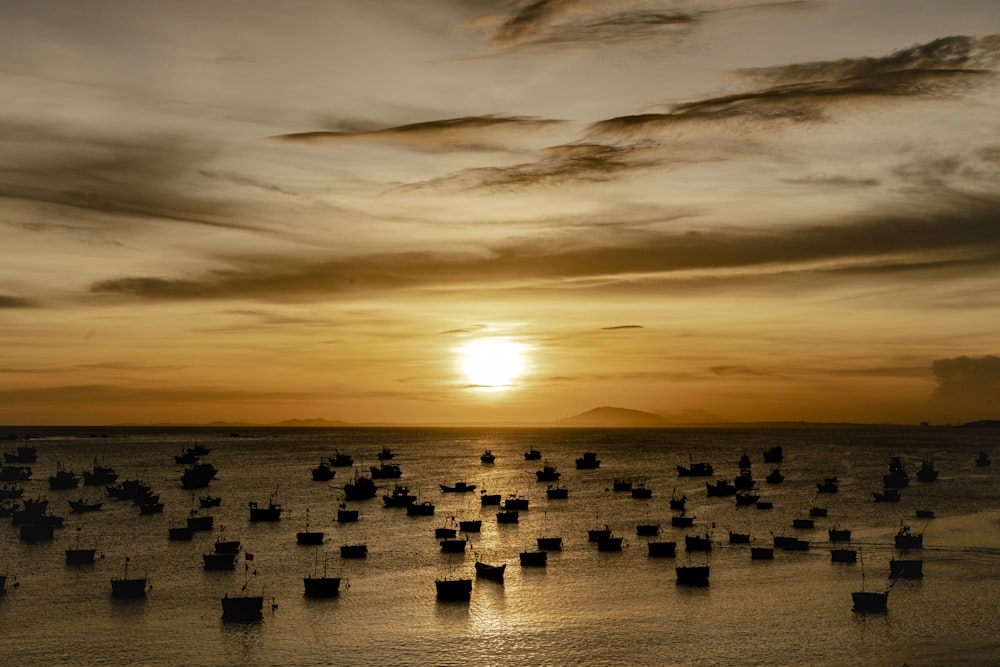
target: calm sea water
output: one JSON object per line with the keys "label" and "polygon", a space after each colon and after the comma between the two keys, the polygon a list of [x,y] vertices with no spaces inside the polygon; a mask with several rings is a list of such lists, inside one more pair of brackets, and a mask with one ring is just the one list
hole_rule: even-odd
{"label": "calm sea water", "polygon": [[[974,468],[973,459],[981,448],[1000,457],[997,431],[956,429],[799,430],[239,429],[147,428],[4,428],[2,434],[32,435],[39,454],[24,496],[45,497],[66,522],[51,542],[23,543],[15,527],[0,527],[0,572],[18,578],[0,599],[0,656],[9,665],[624,665],[997,665],[1000,640],[1000,460],[987,468]],[[396,482],[382,479],[379,498],[347,504],[361,511],[359,523],[337,524],[336,511],[352,469],[340,468],[330,482],[312,482],[310,470],[337,450],[350,454],[365,471],[382,447],[391,447],[411,492],[436,504],[435,516],[409,517],[403,509],[384,508],[380,495]],[[470,535],[474,552],[484,561],[509,564],[504,584],[475,579],[470,602],[436,602],[434,579],[474,575],[475,554],[442,554],[433,530],[453,520],[483,520],[482,533]],[[46,481],[59,465],[79,474],[96,460],[117,469],[120,479],[142,479],[161,495],[164,514],[141,517],[135,505],[107,497],[102,486],[51,492]],[[895,532],[903,522],[924,535],[924,579],[896,582],[884,617],[852,613],[851,591],[866,589],[885,587]],[[701,459],[714,465],[717,479],[735,477],[743,450],[751,456],[758,487],[775,509],[737,508],[732,498],[708,498],[704,478],[678,478],[675,465]],[[245,582],[277,603],[258,624],[222,623],[220,597],[239,592]],[[219,474],[207,490],[184,491],[173,456],[194,443],[206,445]],[[212,533],[197,533],[191,542],[168,542],[168,527],[183,525],[199,494],[223,497]],[[205,572],[201,560],[219,538],[242,540],[256,575],[245,578],[242,558],[235,571]],[[728,545],[729,530],[751,533],[754,546],[771,546],[772,533],[810,540],[809,552],[775,552],[774,561],[751,561],[748,545]],[[898,504],[872,502],[891,455],[900,455],[913,481]],[[480,504],[479,490],[528,497],[531,506],[516,525],[497,525],[494,509]],[[143,601],[118,601],[110,598],[110,578],[122,575],[125,556],[130,559],[130,575],[148,575],[153,588]],[[339,598],[305,599],[301,577],[324,567],[345,579]],[[827,529],[832,526],[851,529],[862,564],[832,564]],[[550,553],[547,568],[520,568],[518,556],[543,535],[563,537],[563,551]],[[549,501],[534,474],[543,462],[557,466],[570,498]],[[265,503],[274,492],[286,511],[279,523],[250,523],[248,502]],[[675,565],[711,565],[710,587],[689,588],[676,585]],[[784,447],[783,484],[765,485],[762,452],[775,444]],[[587,540],[587,530],[606,525],[625,539],[622,552],[604,553]],[[694,529],[670,528],[670,494],[686,494]],[[104,557],[91,566],[66,566],[63,552],[77,544],[97,547]],[[644,481],[654,492],[648,501],[610,490],[614,477]],[[709,533],[715,545],[711,554],[684,552],[684,535]],[[652,539],[679,541],[676,558],[649,558],[646,543]],[[305,527],[307,507],[311,529],[327,532],[323,546],[297,546],[296,533]],[[812,530],[792,529],[792,519],[807,516],[811,503],[829,509]],[[99,513],[70,514],[67,501],[82,497],[105,502]],[[339,545],[364,542],[370,550],[367,560],[341,560]],[[914,473],[925,456],[942,472],[937,482],[920,483]],[[840,493],[817,495],[815,482],[836,474],[841,480]],[[574,460],[588,450],[598,453],[599,469],[576,470]],[[474,494],[442,493],[438,484],[477,483]],[[635,535],[638,523],[662,523],[658,539]],[[545,461],[526,461],[522,454],[535,446]],[[936,518],[916,520],[915,509],[933,509]],[[485,448],[497,454],[492,466],[479,461]],[[5,452],[20,443],[1,441]]]}

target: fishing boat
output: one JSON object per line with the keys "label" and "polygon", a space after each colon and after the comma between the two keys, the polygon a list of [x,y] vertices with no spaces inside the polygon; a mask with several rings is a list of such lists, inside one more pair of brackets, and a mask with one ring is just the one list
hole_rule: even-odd
{"label": "fishing boat", "polygon": [[675,569],[677,584],[688,586],[709,586],[710,566],[677,566]]}
{"label": "fishing boat", "polygon": [[14,452],[4,452],[4,461],[7,463],[32,463],[37,461],[37,448],[33,446],[18,446]]}
{"label": "fishing boat", "polygon": [[750,458],[745,449],[743,453],[738,462],[738,468],[742,470],[745,469],[749,469],[753,466]]}
{"label": "fishing boat", "polygon": [[774,446],[764,451],[763,456],[764,463],[781,463],[783,460],[783,450],[781,446]]}
{"label": "fishing boat", "polygon": [[214,552],[203,554],[203,570],[215,571],[234,570],[238,553],[218,552]]}
{"label": "fishing boat", "polygon": [[541,470],[536,471],[536,477],[539,482],[550,481],[556,481],[562,476],[555,466],[548,465],[544,465]]}
{"label": "fishing boat", "polygon": [[679,476],[683,477],[694,476],[711,476],[713,473],[713,468],[709,463],[703,462],[693,463],[687,467],[679,465],[676,466],[677,471]]}
{"label": "fishing boat", "polygon": [[454,538],[457,534],[457,529],[449,526],[444,526],[435,528],[435,538]]}
{"label": "fishing boat", "polygon": [[597,457],[596,452],[585,452],[583,455],[575,460],[576,468],[579,469],[595,469],[599,467],[601,462]]}
{"label": "fishing boat", "polygon": [[752,493],[745,491],[739,491],[734,495],[735,505],[739,507],[744,506],[748,506],[756,504],[759,500],[761,496],[758,494]]}
{"label": "fishing boat", "polygon": [[851,530],[834,527],[827,530],[830,542],[846,542],[851,540]]}
{"label": "fishing boat", "polygon": [[718,480],[714,483],[705,482],[708,497],[717,497],[732,496],[736,494],[738,490],[734,485],[726,480]]}
{"label": "fishing boat", "polygon": [[487,464],[494,463],[495,459],[495,455],[488,449],[483,452],[483,453],[480,457],[482,463]]}
{"label": "fishing boat", "polygon": [[925,509],[916,509],[915,514],[916,518],[923,518],[927,519],[934,518],[935,515],[933,510]]}
{"label": "fishing boat", "polygon": [[537,548],[540,550],[562,550],[562,538],[557,536],[553,537],[537,537],[536,540]]}
{"label": "fishing boat", "polygon": [[464,553],[467,544],[467,540],[463,538],[454,538],[452,539],[444,539],[439,543],[441,551],[445,553]]}
{"label": "fishing boat", "polygon": [[828,509],[820,507],[812,506],[809,511],[810,517],[820,517],[820,518],[828,516]]}
{"label": "fishing boat", "polygon": [[222,497],[215,497],[208,495],[210,496],[199,496],[199,504],[201,508],[207,508],[220,506],[222,501]]}
{"label": "fishing boat", "polygon": [[144,502],[138,504],[140,515],[150,515],[163,513],[164,504],[159,502]]}
{"label": "fishing boat", "polygon": [[691,516],[680,516],[671,516],[671,527],[680,527],[684,528],[688,527],[692,527],[694,522],[695,517]]}
{"label": "fishing boat", "polygon": [[459,530],[468,533],[478,533],[481,531],[482,521],[478,519],[473,520],[459,520]]}
{"label": "fishing boat", "polygon": [[413,503],[417,499],[416,495],[411,494],[408,486],[396,484],[390,493],[382,496],[385,507],[405,507]]}
{"label": "fishing boat", "polygon": [[558,485],[549,485],[546,490],[546,496],[548,500],[559,499],[568,499],[568,489]]}
{"label": "fishing boat", "polygon": [[480,561],[476,561],[475,568],[477,578],[481,578],[496,581],[502,582],[504,577],[506,563],[495,565],[485,563]]}
{"label": "fishing boat", "polygon": [[17,499],[23,496],[24,490],[23,488],[10,484],[3,484],[0,488],[0,500]]}
{"label": "fishing boat", "polygon": [[890,560],[890,579],[918,579],[923,577],[923,573],[922,569],[923,563],[923,559],[896,559],[894,558]]}
{"label": "fishing boat", "polygon": [[372,479],[392,479],[401,477],[402,473],[401,469],[397,464],[387,463],[382,463],[378,466],[370,466],[369,468]]}
{"label": "fishing boat", "polygon": [[916,473],[917,479],[922,482],[930,482],[934,481],[938,478],[939,472],[935,468],[933,461],[925,458],[922,462],[921,466]]}
{"label": "fishing boat", "polygon": [[86,565],[93,564],[96,552],[96,548],[81,548],[79,543],[80,537],[80,528],[77,528],[77,537],[75,547],[65,550],[65,561],[66,565]]}
{"label": "fishing boat", "polygon": [[837,493],[839,489],[839,478],[835,476],[833,477],[826,477],[823,481],[816,484],[819,493]]}
{"label": "fishing boat", "polygon": [[302,545],[321,545],[324,541],[325,533],[321,531],[309,531],[309,510],[307,507],[306,512],[305,530],[297,532],[296,537],[297,544]]}
{"label": "fishing boat", "polygon": [[631,491],[633,486],[633,480],[629,478],[623,478],[614,478],[612,486],[613,491],[618,492],[624,492]]}
{"label": "fishing boat", "polygon": [[195,489],[207,487],[217,474],[217,470],[211,463],[198,463],[184,469],[181,478],[181,484],[183,489]]}
{"label": "fishing boat", "polygon": [[774,554],[774,549],[769,547],[751,547],[751,560],[773,560]]}
{"label": "fishing boat", "polygon": [[187,527],[193,531],[211,531],[214,525],[214,517],[210,515],[200,515],[196,509],[192,509],[186,520]]}
{"label": "fishing boat", "polygon": [[892,488],[884,488],[882,492],[872,492],[875,502],[899,502],[901,499],[898,489]]}
{"label": "fishing boat", "polygon": [[710,551],[712,548],[712,542],[710,537],[706,532],[705,537],[688,535],[685,536],[685,547],[686,551]]}
{"label": "fishing boat", "polygon": [[393,459],[395,455],[389,447],[383,447],[377,456],[379,461],[384,461]]}
{"label": "fishing boat", "polygon": [[328,481],[334,478],[335,474],[335,470],[325,462],[321,462],[318,466],[312,469],[311,473],[313,481]]}
{"label": "fishing boat", "polygon": [[675,494],[676,489],[674,489],[669,500],[669,509],[684,512],[687,496],[683,495],[678,499]]}
{"label": "fishing boat", "polygon": [[609,526],[606,525],[602,528],[588,530],[588,541],[593,542],[597,542],[601,539],[604,539],[610,537],[612,532]]}
{"label": "fishing boat", "polygon": [[334,456],[329,459],[329,465],[333,467],[344,467],[353,466],[354,460],[352,456],[336,451]]}
{"label": "fishing boat", "polygon": [[833,549],[830,551],[831,555],[831,562],[836,563],[844,563],[849,564],[857,561],[857,552],[853,549]]}
{"label": "fishing boat", "polygon": [[980,450],[978,455],[974,462],[976,467],[985,467],[990,465],[991,461],[988,455],[984,450]]}
{"label": "fishing boat", "polygon": [[0,481],[24,481],[29,480],[32,474],[32,470],[30,466],[9,465],[2,465],[0,468]]}
{"label": "fishing boat", "polygon": [[452,579],[446,578],[435,580],[437,599],[445,601],[460,601],[469,600],[471,596],[472,586],[472,579]]}
{"label": "fishing boat", "polygon": [[769,510],[773,509],[773,503],[770,501],[758,500],[755,504],[756,509],[761,510]]}
{"label": "fishing boat", "polygon": [[240,540],[224,540],[219,537],[214,544],[214,551],[217,553],[230,553],[235,554],[239,553],[242,547]]}
{"label": "fishing boat", "polygon": [[504,524],[519,523],[519,511],[503,508],[498,512],[496,514],[496,519],[498,524]]}
{"label": "fishing boat", "polygon": [[463,481],[459,481],[452,485],[439,484],[442,491],[443,492],[464,493],[473,491],[477,488],[477,484],[469,484]]}
{"label": "fishing boat", "polygon": [[367,558],[368,549],[366,544],[345,544],[340,547],[340,552],[341,558]]}
{"label": "fishing boat", "polygon": [[640,482],[631,489],[631,497],[635,499],[650,499],[652,496],[652,490],[642,482]]}
{"label": "fishing boat", "polygon": [[129,578],[128,573],[130,558],[126,557],[124,563],[124,573],[122,578],[111,578],[111,597],[117,599],[134,599],[146,597],[147,589],[147,585],[148,581],[146,577],[138,577]]}
{"label": "fishing boat", "polygon": [[538,551],[528,551],[520,552],[519,556],[521,567],[544,567],[547,563],[548,552],[539,550]]}
{"label": "fishing boat", "polygon": [[346,500],[361,500],[375,497],[377,493],[378,488],[371,477],[364,477],[356,472],[353,481],[346,483],[343,489]]}
{"label": "fishing boat", "polygon": [[748,491],[753,489],[756,487],[756,483],[752,475],[752,471],[748,469],[743,469],[733,481],[733,485],[737,490]]}
{"label": "fishing boat", "polygon": [[542,456],[541,452],[537,450],[532,447],[529,451],[524,453],[525,460],[541,460]]}
{"label": "fishing boat", "polygon": [[347,508],[346,503],[340,503],[337,512],[337,520],[339,523],[356,522],[359,520],[359,510]]}
{"label": "fishing boat", "polygon": [[48,485],[50,490],[62,490],[76,488],[79,484],[79,479],[75,473],[68,471],[63,468],[61,463],[57,463],[57,470],[53,475],[48,478]]}
{"label": "fishing boat", "polygon": [[320,597],[324,598],[335,597],[339,595],[341,581],[341,577],[328,576],[327,569],[327,561],[324,557],[324,566],[322,576],[319,576],[315,571],[311,574],[303,577],[304,589],[304,595],[307,597]]}
{"label": "fishing boat", "polygon": [[619,536],[610,535],[608,536],[599,538],[597,541],[598,550],[603,552],[622,551],[623,538]]}
{"label": "fishing boat", "polygon": [[775,548],[787,551],[804,551],[809,550],[809,543],[810,542],[793,537],[783,536],[773,536],[773,545]]}
{"label": "fishing boat", "polygon": [[770,473],[765,476],[766,483],[771,484],[776,484],[784,482],[784,476],[778,468],[773,468]]}
{"label": "fishing boat", "polygon": [[676,542],[670,541],[650,541],[647,546],[648,550],[648,555],[651,557],[674,557],[676,552]]}
{"label": "fishing boat", "polygon": [[742,533],[731,531],[728,531],[729,539],[729,544],[750,544],[750,533]]}
{"label": "fishing boat", "polygon": [[68,503],[73,513],[84,513],[98,511],[103,507],[103,503],[99,502],[90,502],[82,498],[81,499],[68,501]]}
{"label": "fishing boat", "polygon": [[515,494],[511,494],[505,499],[503,507],[508,510],[527,511],[529,507],[529,499],[519,496]]}
{"label": "fishing boat", "polygon": [[501,494],[488,494],[485,490],[481,490],[481,496],[480,498],[482,506],[499,506],[501,503]]}
{"label": "fishing boat", "polygon": [[853,592],[852,591],[853,611],[860,613],[887,613],[887,599],[891,585],[883,592],[865,591],[865,585],[864,564],[862,559],[861,563],[862,577],[862,590]]}
{"label": "fishing boat", "polygon": [[99,465],[95,457],[91,470],[85,470],[82,472],[83,482],[85,486],[102,485],[113,484],[117,479],[117,472],[112,468]]}
{"label": "fishing boat", "polygon": [[406,507],[408,517],[409,516],[429,516],[434,514],[435,510],[435,506],[430,500],[418,503],[414,502]]}
{"label": "fishing boat", "polygon": [[254,622],[261,621],[263,617],[264,595],[257,596],[251,595],[245,594],[231,597],[227,594],[221,599],[222,611],[222,620],[226,622]]}
{"label": "fishing boat", "polygon": [[640,536],[659,536],[660,526],[659,522],[654,524],[637,524],[636,529],[636,534]]}
{"label": "fishing boat", "polygon": [[883,476],[883,486],[887,488],[901,489],[909,486],[909,477],[904,468],[900,456],[891,456],[888,466],[888,474]]}
{"label": "fishing boat", "polygon": [[274,493],[272,493],[266,506],[262,506],[255,501],[248,502],[249,510],[249,518],[251,522],[270,522],[279,521],[283,510],[280,504],[276,503]]}
{"label": "fishing boat", "polygon": [[896,549],[903,550],[915,550],[923,548],[923,534],[912,534],[909,527],[902,524],[894,539]]}
{"label": "fishing boat", "polygon": [[173,527],[168,527],[168,541],[188,541],[192,540],[194,531],[188,526]]}

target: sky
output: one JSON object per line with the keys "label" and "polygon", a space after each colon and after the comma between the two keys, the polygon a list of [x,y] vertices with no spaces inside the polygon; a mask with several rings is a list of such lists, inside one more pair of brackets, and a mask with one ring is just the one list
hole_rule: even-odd
{"label": "sky", "polygon": [[[803,420],[950,424],[1000,416],[1000,4],[993,0],[831,0],[747,1],[565,0],[103,1],[45,2],[2,2],[0,160],[0,424],[93,424],[230,421],[266,423],[299,418],[401,423],[547,422],[606,405],[660,413],[673,422]],[[475,365],[500,365],[491,377],[468,371]]]}

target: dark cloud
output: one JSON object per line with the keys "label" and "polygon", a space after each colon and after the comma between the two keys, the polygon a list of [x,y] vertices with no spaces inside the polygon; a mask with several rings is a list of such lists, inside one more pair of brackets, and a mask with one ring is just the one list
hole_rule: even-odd
{"label": "dark cloud", "polygon": [[603,327],[600,329],[609,331],[614,330],[639,329],[645,328],[641,325],[618,325],[614,326]]}
{"label": "dark cloud", "polygon": [[759,372],[745,366],[739,366],[722,365],[718,366],[714,366],[709,369],[714,375],[726,377],[737,376],[755,376],[766,375],[766,373]]}
{"label": "dark cloud", "polygon": [[818,174],[797,178],[783,179],[788,183],[808,185],[819,185],[850,188],[861,188],[874,187],[880,185],[880,180],[873,178],[862,178],[843,175],[826,175]]}
{"label": "dark cloud", "polygon": [[486,115],[436,120],[378,129],[355,129],[331,131],[313,131],[278,135],[269,138],[286,142],[316,144],[355,141],[379,142],[403,146],[426,151],[493,150],[502,147],[502,139],[519,135],[526,131],[540,130],[564,122],[560,120],[518,116]]}
{"label": "dark cloud", "polygon": [[472,326],[461,328],[448,330],[439,332],[439,335],[445,335],[466,334],[478,332],[488,327],[485,325],[472,325]]}
{"label": "dark cloud", "polygon": [[981,357],[962,356],[953,358],[938,359],[932,362],[932,371],[937,384],[932,399],[932,403],[938,404],[958,414],[968,415],[970,419],[989,419],[1000,418],[1000,356],[986,355]]}
{"label": "dark cloud", "polygon": [[9,295],[0,294],[0,309],[9,308],[29,308],[34,307],[37,305],[35,301],[27,298]]}
{"label": "dark cloud", "polygon": [[[92,284],[92,293],[155,299],[204,299],[243,298],[280,301],[316,300],[370,292],[411,290],[434,286],[460,285],[467,290],[536,286],[575,288],[571,283],[583,281],[595,286],[623,279],[631,284],[697,270],[706,280],[732,271],[786,273],[817,270],[817,263],[826,263],[829,271],[877,272],[908,271],[950,263],[951,270],[979,272],[996,265],[1000,254],[1000,198],[952,195],[951,206],[933,209],[916,205],[896,215],[873,216],[835,225],[814,224],[770,230],[719,230],[702,232],[620,231],[609,244],[606,239],[581,239],[575,231],[564,238],[546,237],[509,243],[475,254],[424,252],[392,253],[309,263],[293,258],[234,259],[227,268],[199,277],[119,277]],[[945,201],[944,193],[936,193],[939,202]]]}

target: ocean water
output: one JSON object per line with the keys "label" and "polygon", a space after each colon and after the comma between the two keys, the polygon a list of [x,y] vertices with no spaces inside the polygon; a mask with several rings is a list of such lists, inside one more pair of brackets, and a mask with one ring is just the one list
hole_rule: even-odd
{"label": "ocean water", "polygon": [[[12,576],[0,601],[0,657],[9,665],[597,665],[996,665],[1000,649],[1000,461],[982,469],[972,463],[981,448],[1000,456],[998,431],[943,428],[772,430],[319,429],[213,428],[6,428],[0,435],[32,435],[39,454],[24,496],[45,498],[66,523],[51,542],[24,543],[13,526],[0,527],[0,573]],[[434,516],[409,517],[403,509],[384,508],[381,498],[398,480],[381,480],[379,497],[347,504],[361,511],[359,523],[337,524],[336,511],[352,469],[338,467],[333,481],[312,482],[310,470],[337,450],[355,456],[356,469],[367,470],[382,447],[390,447],[412,493],[437,505]],[[120,479],[140,479],[151,485],[165,506],[163,514],[142,516],[131,502],[108,498],[102,486],[50,491],[47,480],[59,466],[79,474],[96,460],[118,471]],[[886,587],[895,531],[904,523],[923,537],[924,578],[894,583],[885,616],[852,613],[851,591]],[[675,467],[704,459],[715,467],[715,479],[733,479],[743,451],[750,455],[759,491],[775,508],[736,507],[732,497],[707,497],[704,478],[679,478]],[[220,470],[208,489],[184,491],[173,456],[197,442],[212,449],[206,459]],[[221,597],[246,587],[275,601],[257,624],[222,622]],[[222,506],[201,512],[214,516],[215,529],[186,542],[167,541],[168,527],[183,525],[199,495],[221,495]],[[204,571],[201,558],[220,539],[239,539],[254,560],[225,572]],[[464,554],[442,553],[433,529],[475,517],[484,522]],[[899,503],[873,503],[891,455],[900,455],[912,480]],[[481,507],[482,490],[530,499],[517,524],[497,524],[495,507]],[[111,599],[110,578],[122,576],[127,556],[130,576],[146,575],[153,587],[142,601]],[[304,598],[302,577],[324,569],[344,579],[339,598]],[[521,568],[518,557],[541,536],[562,536],[563,551],[551,552],[545,568]],[[811,542],[808,552],[775,551],[774,561],[751,561],[750,546],[771,546],[773,535],[792,535]],[[827,528],[849,528],[860,563],[831,564]],[[461,576],[475,579],[469,602],[437,602],[434,579]],[[557,466],[570,497],[550,501],[533,473],[546,463]],[[273,493],[285,510],[280,523],[250,523],[248,502],[266,503]],[[676,585],[675,566],[711,566],[710,586],[693,588]],[[625,541],[621,552],[599,552],[586,531],[606,525]],[[643,501],[610,489],[616,476],[646,482],[654,497]],[[670,528],[670,495],[686,495],[692,529]],[[78,544],[104,554],[93,566],[66,566],[63,551]],[[475,558],[508,565],[504,584],[474,578]],[[678,541],[676,558],[649,558],[646,543],[653,539]],[[323,546],[299,546],[295,534],[305,528],[307,508],[310,529],[327,533]],[[708,535],[714,540],[708,554],[684,551],[684,534]],[[70,514],[68,501],[82,496],[105,504],[99,513]],[[792,519],[806,517],[812,504],[829,510],[811,529],[792,529]],[[937,482],[921,483],[914,475],[925,456],[941,471]],[[340,545],[367,543],[367,559],[341,560]],[[841,480],[839,494],[817,494],[815,482],[834,474]],[[573,461],[587,451],[597,452],[600,468],[577,471]],[[765,464],[761,452],[775,444],[784,447],[784,463]],[[439,484],[476,483],[473,494],[442,493]],[[728,530],[751,533],[752,545],[729,545]],[[661,523],[659,538],[637,536],[639,524]],[[767,485],[763,475],[779,466],[786,481]],[[522,454],[535,446],[545,460],[527,462]],[[492,466],[479,461],[485,448],[497,455]],[[916,519],[917,508],[934,510],[934,519]],[[0,448],[9,452],[22,442],[3,439]]]}

